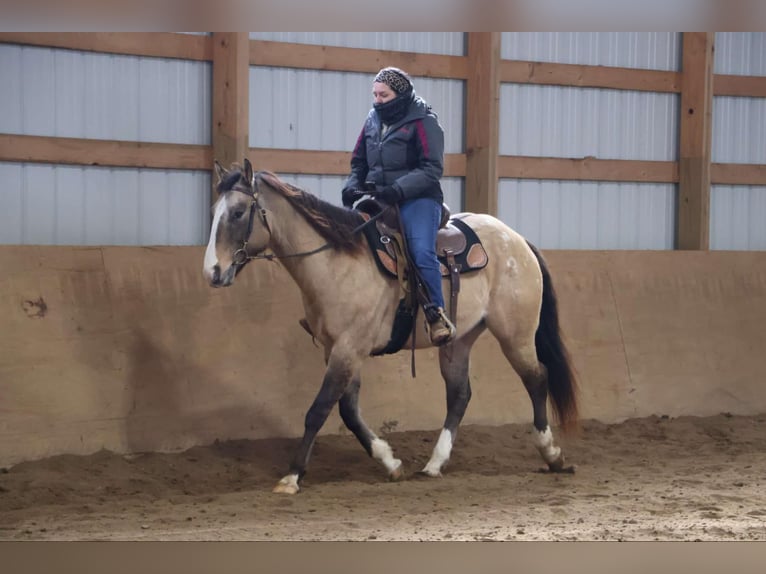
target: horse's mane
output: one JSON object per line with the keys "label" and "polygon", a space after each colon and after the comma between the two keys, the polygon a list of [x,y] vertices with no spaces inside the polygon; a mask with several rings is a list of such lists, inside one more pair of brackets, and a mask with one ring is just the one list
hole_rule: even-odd
{"label": "horse's mane", "polygon": [[297,187],[282,181],[277,175],[268,171],[258,171],[255,177],[257,187],[259,180],[269,186],[285,198],[326,241],[335,248],[348,252],[358,251],[363,245],[361,233],[353,233],[364,221],[361,215],[355,211],[333,205]]}

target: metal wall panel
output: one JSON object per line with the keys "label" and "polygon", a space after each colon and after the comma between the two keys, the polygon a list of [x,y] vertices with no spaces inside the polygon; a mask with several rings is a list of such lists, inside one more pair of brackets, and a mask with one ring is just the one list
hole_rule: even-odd
{"label": "metal wall panel", "polygon": [[[766,186],[737,186],[713,185],[711,192],[710,229],[710,249],[731,250],[765,250],[766,244]],[[715,96],[713,104],[712,148],[712,161],[718,163],[762,164],[766,162],[766,98]],[[718,74],[766,76],[766,32],[717,32],[715,41],[714,72]]]}
{"label": "metal wall panel", "polygon": [[711,192],[711,199],[710,248],[716,250],[766,250],[766,186],[733,186],[713,185]]}
{"label": "metal wall panel", "polygon": [[[265,67],[250,67],[250,146],[254,147],[340,151],[350,151],[354,147],[365,119],[372,105],[371,93],[373,76],[369,74],[348,73]],[[445,152],[450,153],[461,153],[464,148],[463,120],[464,86],[463,81],[412,77],[416,92],[426,99],[433,107],[445,132]]]}
{"label": "metal wall panel", "polygon": [[[138,57],[0,44],[0,133],[27,135],[209,145],[211,129],[211,63]],[[0,242],[16,244],[145,245],[190,245],[204,243],[209,229],[210,173],[168,170],[128,169],[11,163],[1,163],[0,168],[0,200],[5,207],[1,216]]]}
{"label": "metal wall panel", "polygon": [[[292,69],[269,67],[250,67],[250,106],[249,145],[253,147],[337,151],[352,151],[372,104],[371,89],[373,75],[367,74]],[[464,81],[413,77],[416,92],[424,97],[433,107],[445,132],[445,153],[460,153],[464,152],[464,134],[463,123],[465,86]],[[290,182],[340,206],[340,193],[345,177],[333,176],[296,176],[296,180]],[[443,178],[442,183],[446,200],[453,211],[459,211],[463,204],[462,178]],[[261,169],[269,169],[269,166],[255,166]]]}
{"label": "metal wall panel", "polygon": [[674,244],[675,198],[675,185],[628,183],[501,179],[499,187],[498,208],[499,218],[542,249],[672,249]]}
{"label": "metal wall panel", "polygon": [[210,63],[158,58],[148,58],[0,44],[0,132],[13,134],[210,145],[211,121],[210,117],[212,68]]}
{"label": "metal wall panel", "polygon": [[0,162],[0,205],[0,244],[84,245],[203,245],[208,237],[211,181],[209,172],[68,166]]}
{"label": "metal wall panel", "polygon": [[717,32],[715,36],[714,73],[721,74],[759,76],[766,76],[766,32]]}
{"label": "metal wall panel", "polygon": [[499,145],[500,155],[510,155],[581,158],[591,156],[601,159],[619,159],[673,161],[677,159],[678,118],[679,98],[678,94],[665,94],[569,87],[502,84],[500,92],[500,124]]}
{"label": "metal wall panel", "polygon": [[250,39],[344,47],[399,51],[448,55],[465,55],[465,33],[459,32],[250,32]]}
{"label": "metal wall panel", "polygon": [[676,32],[503,32],[501,38],[501,57],[505,59],[587,65],[611,66],[672,71],[679,71],[681,66],[681,34]]}
{"label": "metal wall panel", "polygon": [[[677,161],[679,95],[645,92],[554,86],[503,84],[501,88],[499,151],[501,155],[544,157]],[[673,249],[676,185],[601,182],[516,180],[504,179],[499,183],[498,216],[542,248],[575,249]],[[681,35],[677,33],[606,32],[555,32],[535,33],[502,33],[501,57],[505,59],[676,71],[681,68]]]}

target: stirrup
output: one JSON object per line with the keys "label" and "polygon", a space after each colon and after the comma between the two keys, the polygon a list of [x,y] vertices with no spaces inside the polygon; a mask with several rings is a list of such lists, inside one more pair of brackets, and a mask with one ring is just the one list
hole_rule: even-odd
{"label": "stirrup", "polygon": [[438,346],[442,346],[448,344],[454,339],[456,332],[456,328],[447,317],[442,307],[432,307],[425,310],[427,319],[430,338],[433,345]]}

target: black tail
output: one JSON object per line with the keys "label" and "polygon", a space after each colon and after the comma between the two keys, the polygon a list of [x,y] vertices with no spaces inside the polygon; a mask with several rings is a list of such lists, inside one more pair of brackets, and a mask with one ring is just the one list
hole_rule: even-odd
{"label": "black tail", "polygon": [[577,428],[578,410],[577,399],[578,385],[569,354],[562,339],[559,325],[557,300],[550,274],[544,259],[538,249],[532,243],[527,242],[537,259],[542,273],[543,287],[539,325],[535,337],[535,341],[538,359],[547,368],[549,391],[554,409],[554,418],[565,432]]}

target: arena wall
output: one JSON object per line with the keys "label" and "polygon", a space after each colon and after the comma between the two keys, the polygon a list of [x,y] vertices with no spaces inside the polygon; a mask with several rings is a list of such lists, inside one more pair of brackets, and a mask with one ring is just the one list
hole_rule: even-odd
{"label": "arena wall", "polygon": [[[322,353],[297,323],[302,314],[298,289],[278,263],[251,264],[230,289],[211,289],[201,277],[203,247],[71,247],[0,246],[0,262],[5,272],[0,284],[0,466],[60,454],[87,454],[104,448],[116,452],[169,451],[234,438],[294,437],[302,433],[304,414],[320,385],[323,368]],[[559,299],[562,325],[581,383],[581,416],[609,422],[650,415],[752,414],[766,412],[766,394],[761,389],[766,372],[763,350],[763,326],[766,322],[766,252],[546,251]],[[364,416],[376,431],[439,429],[445,412],[445,400],[434,349],[416,354],[417,378],[410,377],[410,353],[368,360],[364,372],[361,403]],[[474,394],[463,424],[499,424],[531,421],[531,406],[521,383],[506,363],[493,339],[487,334],[476,344],[471,369]],[[321,432],[345,432],[336,411]]]}

